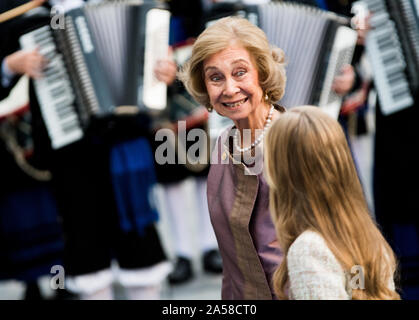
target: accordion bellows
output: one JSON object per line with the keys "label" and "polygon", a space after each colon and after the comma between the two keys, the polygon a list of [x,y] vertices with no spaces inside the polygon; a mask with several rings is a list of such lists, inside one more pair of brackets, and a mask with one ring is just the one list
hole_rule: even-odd
{"label": "accordion bellows", "polygon": [[166,57],[168,52],[169,28],[170,12],[158,3],[129,0],[118,0],[86,5],[65,13],[64,29],[53,29],[47,25],[24,35],[19,39],[23,49],[31,49],[39,46],[41,54],[45,55],[50,61],[44,72],[44,77],[34,81],[36,94],[40,103],[41,111],[54,149],[59,149],[82,138],[92,116],[100,116],[113,112],[117,106],[138,106],[139,108],[162,109],[166,107],[166,84],[156,81],[153,71],[157,59]]}
{"label": "accordion bellows", "polygon": [[287,86],[284,96],[281,100],[281,104],[288,107],[310,104],[319,106],[336,118],[337,118],[342,100],[332,89],[332,85],[334,78],[340,71],[343,64],[351,64],[354,48],[356,44],[357,35],[355,31],[346,26],[348,20],[333,13],[308,6],[287,3],[277,4],[272,3],[258,7],[259,15],[259,25],[265,32],[270,43],[279,47],[285,52],[287,64]]}
{"label": "accordion bellows", "polygon": [[[357,39],[357,32],[349,27],[349,19],[327,11],[321,10],[311,6],[293,3],[271,2],[266,4],[256,5],[241,5],[235,4],[229,7],[225,5],[216,8],[212,17],[210,13],[207,25],[224,16],[235,15],[246,18],[264,31],[271,45],[281,48],[285,54],[287,82],[284,96],[278,103],[288,109],[299,105],[317,105],[334,118],[338,117],[342,101],[342,97],[336,94],[332,88],[333,80],[340,72],[342,65],[351,63]],[[213,116],[210,122],[211,131],[220,132],[215,128],[228,125],[228,121]]]}

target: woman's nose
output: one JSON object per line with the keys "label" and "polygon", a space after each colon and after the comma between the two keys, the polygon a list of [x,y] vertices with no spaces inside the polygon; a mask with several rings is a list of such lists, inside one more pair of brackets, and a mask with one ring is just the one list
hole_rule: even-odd
{"label": "woman's nose", "polygon": [[234,79],[226,79],[225,83],[224,88],[223,94],[227,96],[232,96],[237,93],[240,92],[240,88],[239,87]]}

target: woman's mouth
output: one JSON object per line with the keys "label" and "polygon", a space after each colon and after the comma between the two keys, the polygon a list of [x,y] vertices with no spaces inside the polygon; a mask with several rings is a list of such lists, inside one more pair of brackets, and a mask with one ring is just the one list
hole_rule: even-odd
{"label": "woman's mouth", "polygon": [[243,99],[235,102],[227,103],[222,103],[225,107],[232,108],[238,107],[240,106],[248,100],[247,96],[246,98]]}

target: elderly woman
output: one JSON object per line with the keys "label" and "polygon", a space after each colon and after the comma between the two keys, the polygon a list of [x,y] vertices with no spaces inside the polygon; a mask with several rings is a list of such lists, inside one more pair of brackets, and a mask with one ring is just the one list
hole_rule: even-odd
{"label": "elderly woman", "polygon": [[[246,20],[241,18],[228,17],[219,20],[204,31],[195,42],[191,58],[179,75],[192,96],[211,111],[213,108],[219,114],[232,120],[234,125],[223,132],[218,139],[212,157],[207,189],[209,210],[223,260],[223,276],[222,299],[275,299],[270,278],[281,260],[281,253],[279,249],[269,211],[269,190],[260,167],[263,163],[262,152],[263,137],[273,120],[285,112],[284,108],[274,104],[283,96],[286,79],[283,61],[284,57],[282,50],[270,46],[263,31]],[[246,139],[246,130],[249,134],[250,139]]]}

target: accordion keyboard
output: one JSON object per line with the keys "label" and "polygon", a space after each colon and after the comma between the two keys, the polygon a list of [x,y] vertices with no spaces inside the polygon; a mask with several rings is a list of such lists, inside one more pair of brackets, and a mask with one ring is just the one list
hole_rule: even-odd
{"label": "accordion keyboard", "polygon": [[366,0],[369,10],[373,12],[370,22],[372,29],[368,34],[366,41],[366,47],[368,56],[374,72],[374,79],[380,100],[381,108],[382,112],[387,115],[411,106],[414,102],[410,90],[405,71],[406,67],[405,59],[399,37],[394,23],[390,18],[384,1],[378,0]]}
{"label": "accordion keyboard", "polygon": [[43,73],[43,77],[38,79],[34,80],[34,84],[44,120],[50,137],[53,149],[56,149],[78,140],[83,137],[83,133],[78,116],[75,109],[75,95],[66,70],[63,57],[58,52],[49,27],[45,26],[29,33],[21,37],[21,45],[23,49],[30,49],[39,48],[40,53],[48,59],[48,64]]}

